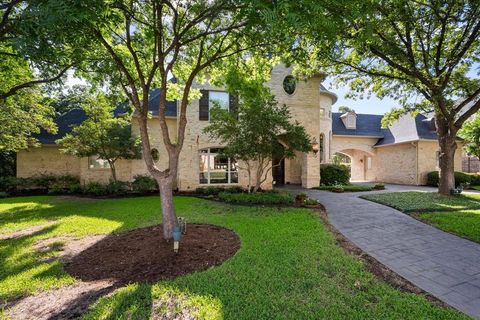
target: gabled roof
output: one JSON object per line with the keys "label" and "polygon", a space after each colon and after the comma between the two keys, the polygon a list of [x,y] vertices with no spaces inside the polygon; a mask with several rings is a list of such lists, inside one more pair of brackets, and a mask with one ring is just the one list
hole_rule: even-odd
{"label": "gabled roof", "polygon": [[362,114],[356,114],[356,129],[347,129],[344,124],[341,117],[344,113],[332,113],[332,134],[337,135],[365,136],[383,138],[383,134],[381,130],[381,123],[382,115]]}
{"label": "gabled roof", "polygon": [[342,120],[342,113],[332,113],[332,134],[337,135],[378,137],[379,139],[375,146],[379,146],[413,141],[422,140],[437,140],[437,135],[435,128],[433,118],[429,118],[424,115],[419,114],[415,118],[408,114],[400,118],[387,128],[381,128],[382,115],[362,114],[356,114],[356,129],[347,129]]}
{"label": "gabled roof", "polygon": [[[40,134],[32,136],[38,139],[41,144],[55,144],[55,141],[63,137],[72,131],[72,127],[81,123],[86,119],[86,113],[81,109],[73,109],[68,112],[57,117],[56,122],[58,129],[57,134],[51,134],[44,130],[41,130]],[[156,89],[150,92],[150,99],[149,110],[153,116],[158,116],[158,110],[160,89]],[[166,116],[171,117],[176,117],[177,113],[177,101],[167,101]],[[119,104],[114,112],[115,116],[118,116],[126,112],[126,104]]]}
{"label": "gabled roof", "polygon": [[438,136],[433,125],[434,118],[428,118],[424,115],[419,114],[415,118],[410,115],[405,115],[400,118],[389,126],[388,129],[381,129],[384,133],[384,138],[378,141],[377,146],[393,144],[421,140],[437,140]]}

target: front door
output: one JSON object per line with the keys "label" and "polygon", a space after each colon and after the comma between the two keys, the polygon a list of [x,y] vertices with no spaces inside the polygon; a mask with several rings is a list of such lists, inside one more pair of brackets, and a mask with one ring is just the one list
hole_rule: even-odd
{"label": "front door", "polygon": [[273,167],[272,170],[272,174],[275,187],[280,185],[280,186],[285,184],[285,159],[281,158],[283,159],[273,159],[272,162]]}

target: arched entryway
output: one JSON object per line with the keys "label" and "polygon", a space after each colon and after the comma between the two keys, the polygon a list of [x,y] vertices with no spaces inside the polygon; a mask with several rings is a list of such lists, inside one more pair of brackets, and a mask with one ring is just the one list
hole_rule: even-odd
{"label": "arched entryway", "polygon": [[341,155],[348,157],[350,161],[347,161],[344,157],[341,161],[345,162],[343,164],[349,165],[351,169],[351,182],[371,181],[375,181],[375,159],[374,154],[362,150],[354,149],[345,149],[336,153],[341,160]]}
{"label": "arched entryway", "polygon": [[[272,172],[273,182],[275,186],[281,186],[285,184],[285,161],[284,157],[280,157],[278,156],[274,153],[272,157]],[[276,144],[276,148],[280,148],[282,149],[285,147],[280,143],[279,142]]]}

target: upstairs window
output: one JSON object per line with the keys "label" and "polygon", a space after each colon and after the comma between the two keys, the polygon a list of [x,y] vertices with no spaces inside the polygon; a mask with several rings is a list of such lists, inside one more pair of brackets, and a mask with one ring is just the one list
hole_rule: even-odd
{"label": "upstairs window", "polygon": [[231,112],[237,114],[237,100],[235,96],[229,94],[228,92],[216,91],[201,90],[202,95],[199,101],[199,120],[204,121],[208,121],[210,118],[210,111],[214,106],[218,106],[223,109]]}
{"label": "upstairs window", "polygon": [[296,79],[291,75],[289,75],[285,77],[283,81],[283,88],[285,92],[289,95],[291,95],[295,92],[296,88]]}

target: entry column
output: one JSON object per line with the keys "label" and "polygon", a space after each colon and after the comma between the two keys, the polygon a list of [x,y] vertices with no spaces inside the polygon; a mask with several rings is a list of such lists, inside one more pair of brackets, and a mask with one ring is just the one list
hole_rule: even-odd
{"label": "entry column", "polygon": [[302,174],[301,178],[302,182],[302,187],[309,188],[318,187],[320,183],[320,161],[317,155],[312,152],[302,153]]}

